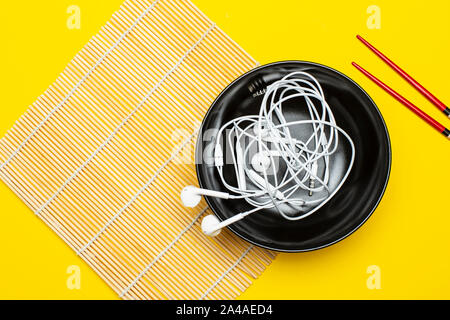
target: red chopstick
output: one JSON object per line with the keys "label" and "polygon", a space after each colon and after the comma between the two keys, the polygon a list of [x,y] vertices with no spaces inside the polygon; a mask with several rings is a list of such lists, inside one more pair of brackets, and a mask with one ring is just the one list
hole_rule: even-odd
{"label": "red chopstick", "polygon": [[355,67],[370,79],[396,99],[433,127],[445,136],[450,139],[450,131],[419,108],[391,88],[380,80],[364,69],[356,63],[352,61],[352,65]]}
{"label": "red chopstick", "polygon": [[357,34],[357,38],[373,52],[393,69],[409,83],[415,88],[447,116],[450,117],[450,109],[442,102],[413,78],[392,61],[383,54],[362,37]]}

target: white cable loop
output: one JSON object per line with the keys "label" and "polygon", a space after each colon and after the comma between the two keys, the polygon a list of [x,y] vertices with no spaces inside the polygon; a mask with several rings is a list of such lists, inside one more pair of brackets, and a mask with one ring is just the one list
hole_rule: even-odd
{"label": "white cable loop", "polygon": [[[326,100],[321,86],[313,76],[305,72],[294,72],[268,86],[261,105],[259,115],[242,116],[229,121],[219,129],[215,146],[218,154],[223,158],[222,149],[229,151],[236,179],[235,186],[224,177],[224,163],[215,163],[223,185],[231,192],[229,199],[244,199],[255,208],[239,215],[245,216],[263,209],[275,208],[287,220],[297,220],[305,218],[316,212],[336,194],[345,182],[353,166],[355,155],[355,146],[350,136],[336,124],[335,118]],[[330,186],[330,161],[337,153],[340,142],[340,136],[344,137],[351,149],[351,155],[341,180],[334,188]],[[307,117],[292,120],[292,114],[287,115],[283,109],[286,103],[298,103],[300,107],[305,105]],[[220,137],[225,137],[222,147]],[[293,211],[301,213],[292,216]],[[297,133],[303,133],[300,138]]]}

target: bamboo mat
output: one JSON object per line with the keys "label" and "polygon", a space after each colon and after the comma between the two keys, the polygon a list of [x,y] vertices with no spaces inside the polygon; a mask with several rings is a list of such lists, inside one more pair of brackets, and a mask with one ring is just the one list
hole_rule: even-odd
{"label": "bamboo mat", "polygon": [[199,226],[202,216],[211,213],[204,201],[195,209],[184,208],[179,199],[179,192],[186,185],[197,184],[194,165],[191,160],[199,124],[209,106],[224,87],[241,74],[255,67],[257,63],[192,4],[186,0],[170,1],[129,0],[74,58],[60,76],[14,125],[0,141],[0,177],[28,206],[33,212],[53,230],[124,299],[233,299],[244,291],[264,270],[274,257],[274,253],[251,245],[226,230],[214,239],[203,235]]}

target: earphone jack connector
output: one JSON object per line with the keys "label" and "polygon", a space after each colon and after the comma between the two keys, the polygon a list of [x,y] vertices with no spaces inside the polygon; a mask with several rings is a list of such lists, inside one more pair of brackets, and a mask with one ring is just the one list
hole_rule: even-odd
{"label": "earphone jack connector", "polygon": [[318,170],[318,166],[317,162],[315,162],[312,164],[311,173],[309,187],[310,189],[309,194],[310,198],[313,194],[313,190],[315,186],[315,182]]}

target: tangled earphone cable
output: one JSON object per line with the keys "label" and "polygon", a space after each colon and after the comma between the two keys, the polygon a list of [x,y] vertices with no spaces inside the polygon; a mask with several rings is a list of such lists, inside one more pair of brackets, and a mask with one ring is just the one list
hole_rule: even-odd
{"label": "tangled earphone cable", "polygon": [[[242,116],[225,123],[218,131],[214,147],[214,162],[222,183],[230,193],[225,193],[191,187],[184,188],[182,195],[183,202],[187,205],[195,203],[198,199],[193,200],[193,194],[213,196],[228,199],[243,199],[254,208],[248,211],[240,213],[221,223],[215,216],[205,217],[202,223],[202,229],[206,234],[215,235],[223,228],[257,211],[274,208],[284,218],[291,221],[303,219],[315,213],[336,194],[345,182],[353,166],[355,155],[355,146],[349,135],[337,125],[333,113],[326,100],[321,86],[313,76],[305,72],[292,72],[280,80],[273,83],[267,87],[260,109],[259,115]],[[332,191],[330,187],[330,158],[338,151],[340,134],[350,143],[351,155],[342,179]],[[288,119],[293,117],[283,110],[288,100],[291,106],[293,99],[301,99],[306,103],[307,119]],[[227,146],[235,175],[233,182],[227,181],[223,170],[225,166],[222,145]],[[222,136],[225,141],[221,144]]]}

